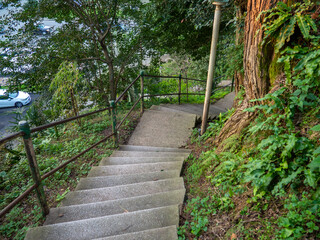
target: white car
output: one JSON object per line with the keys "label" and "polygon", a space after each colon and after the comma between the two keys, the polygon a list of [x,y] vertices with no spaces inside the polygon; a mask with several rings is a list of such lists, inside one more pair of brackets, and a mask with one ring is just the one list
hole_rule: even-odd
{"label": "white car", "polygon": [[8,93],[7,90],[3,89],[0,89],[0,108],[11,107],[19,107],[19,108],[31,102],[31,98],[29,94],[25,92],[20,91],[11,93]]}

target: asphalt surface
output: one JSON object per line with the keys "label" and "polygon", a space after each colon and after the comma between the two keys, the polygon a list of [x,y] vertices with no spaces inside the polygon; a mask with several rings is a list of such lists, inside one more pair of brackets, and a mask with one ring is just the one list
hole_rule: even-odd
{"label": "asphalt surface", "polygon": [[20,109],[14,107],[4,108],[0,108],[0,138],[2,138],[13,133],[14,132],[10,131],[11,127],[15,125],[14,123],[16,114],[15,112],[19,111],[23,111],[23,115],[24,117],[27,110],[28,110],[33,103],[40,95],[38,94],[34,94],[30,93],[30,94],[32,101],[27,105]]}

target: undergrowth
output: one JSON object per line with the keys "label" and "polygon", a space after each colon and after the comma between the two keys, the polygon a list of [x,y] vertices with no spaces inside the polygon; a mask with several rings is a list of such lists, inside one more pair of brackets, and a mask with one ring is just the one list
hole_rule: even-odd
{"label": "undergrowth", "polygon": [[[290,6],[279,2],[277,7],[263,13],[265,18],[262,30],[266,31],[263,44],[273,41],[277,42],[275,50],[279,53],[278,63],[282,64],[286,80],[278,82],[271,92],[261,99],[255,99],[256,106],[245,110],[255,112],[257,116],[250,126],[243,130],[242,134],[227,139],[225,143],[224,152],[217,154],[211,141],[205,141],[218,135],[225,121],[232,113],[223,114],[209,126],[208,131],[200,138],[196,129],[189,144],[193,151],[193,155],[187,160],[184,173],[188,190],[187,198],[179,229],[179,239],[320,239],[320,191],[319,187],[320,173],[320,98],[320,57],[318,29],[319,19],[312,19],[315,8],[315,4],[307,0]],[[293,37],[300,33],[299,41]]]}

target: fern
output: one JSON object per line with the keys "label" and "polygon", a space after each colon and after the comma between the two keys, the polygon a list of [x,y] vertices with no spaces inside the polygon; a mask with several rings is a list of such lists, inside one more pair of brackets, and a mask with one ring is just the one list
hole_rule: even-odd
{"label": "fern", "polygon": [[310,29],[310,25],[309,27],[307,20],[306,22],[306,17],[302,15],[299,12],[296,16],[298,25],[300,29],[300,30],[303,35],[305,39],[309,39],[310,37],[310,33],[309,35]]}

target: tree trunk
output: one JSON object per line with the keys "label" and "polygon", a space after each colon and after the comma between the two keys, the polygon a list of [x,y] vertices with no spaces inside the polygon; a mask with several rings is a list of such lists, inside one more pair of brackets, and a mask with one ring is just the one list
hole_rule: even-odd
{"label": "tree trunk", "polygon": [[[260,29],[262,24],[262,18],[256,20],[260,12],[274,7],[278,0],[249,0],[247,4],[247,14],[245,22],[244,51],[244,79],[243,83],[245,91],[245,96],[240,106],[236,109],[235,113],[231,116],[224,126],[219,135],[214,142],[219,145],[217,151],[219,152],[223,150],[223,141],[233,135],[238,134],[246,127],[247,127],[255,116],[255,113],[243,112],[243,110],[256,104],[255,102],[250,102],[250,100],[261,98],[269,91],[269,76],[268,71],[271,61],[273,53],[273,47],[270,45],[261,49],[260,44],[263,37],[263,32],[261,31],[257,34],[258,29]],[[239,80],[238,82],[235,84],[239,84]]]}
{"label": "tree trunk", "polygon": [[[240,1],[240,2],[235,1],[236,7],[236,17],[237,21],[236,26],[236,35],[235,42],[236,46],[238,46],[244,42],[243,36],[244,36],[243,32],[242,23],[242,19],[246,10],[246,4]],[[238,94],[238,93],[243,85],[244,85],[244,74],[239,71],[235,71],[234,77],[235,83],[235,93]]]}

